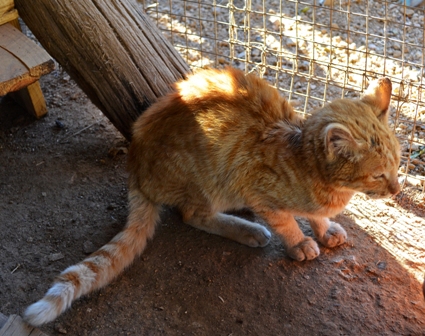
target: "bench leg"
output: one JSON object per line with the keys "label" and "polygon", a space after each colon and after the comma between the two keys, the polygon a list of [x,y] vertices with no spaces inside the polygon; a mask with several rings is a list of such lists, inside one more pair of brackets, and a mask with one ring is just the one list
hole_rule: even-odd
{"label": "bench leg", "polygon": [[39,82],[38,81],[20,90],[15,92],[9,93],[14,100],[29,112],[33,114],[36,118],[40,118],[47,113],[47,109],[46,104]]}

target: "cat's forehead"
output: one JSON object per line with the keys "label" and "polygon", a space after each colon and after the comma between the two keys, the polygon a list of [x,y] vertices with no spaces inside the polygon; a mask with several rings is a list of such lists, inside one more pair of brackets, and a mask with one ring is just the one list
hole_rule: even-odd
{"label": "cat's forehead", "polygon": [[376,141],[383,144],[391,145],[397,142],[395,135],[391,130],[386,120],[382,120],[377,117],[375,112],[371,106],[360,101],[352,101],[346,108],[338,113],[338,117],[341,122],[348,123],[355,131],[358,135],[366,138],[369,137],[371,142]]}
{"label": "cat's forehead", "polygon": [[400,146],[398,140],[389,127],[385,127],[383,131],[378,131],[374,134],[370,134],[370,141],[368,141],[369,150],[375,153],[379,159],[380,163],[385,167],[398,166],[400,158]]}

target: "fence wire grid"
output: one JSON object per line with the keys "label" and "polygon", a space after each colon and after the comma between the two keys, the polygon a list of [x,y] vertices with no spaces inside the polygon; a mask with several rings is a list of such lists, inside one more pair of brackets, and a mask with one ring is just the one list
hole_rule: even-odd
{"label": "fence wire grid", "polygon": [[[305,1],[281,0],[164,0],[160,1],[144,0],[140,3],[146,11],[191,67],[219,67],[231,65],[247,72],[254,71],[278,89],[295,107],[298,113],[308,113],[334,99],[344,97],[358,97],[370,80],[382,76],[388,76],[393,84],[390,124],[400,141],[402,149],[402,159],[399,171],[403,184],[417,187],[424,194],[425,180],[425,126],[424,47],[425,43],[424,22],[425,12],[423,6],[413,7],[391,1],[358,0],[309,0]],[[406,0],[409,5],[417,2]]]}

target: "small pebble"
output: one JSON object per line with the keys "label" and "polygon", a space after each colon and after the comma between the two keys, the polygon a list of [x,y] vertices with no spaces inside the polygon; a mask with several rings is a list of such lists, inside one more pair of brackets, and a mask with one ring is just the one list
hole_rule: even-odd
{"label": "small pebble", "polygon": [[56,323],[54,327],[54,328],[58,333],[63,334],[67,334],[67,333],[66,329],[61,325],[62,324]]}
{"label": "small pebble", "polygon": [[83,252],[86,254],[90,254],[96,251],[97,249],[94,244],[90,241],[86,241],[85,243],[84,241],[83,248]]}
{"label": "small pebble", "polygon": [[65,128],[65,126],[60,120],[56,120],[55,123],[56,127],[61,129]]}
{"label": "small pebble", "polygon": [[64,258],[64,255],[63,254],[59,252],[60,253],[54,253],[50,254],[48,258],[49,258],[49,260],[53,262],[56,261],[60,260]]}
{"label": "small pebble", "polygon": [[412,153],[413,152],[420,150],[421,146],[421,145],[414,143],[412,143],[411,146]]}
{"label": "small pebble", "polygon": [[399,50],[394,50],[393,53],[393,57],[398,58],[400,58],[402,56],[402,52]]}
{"label": "small pebble", "polygon": [[237,55],[238,58],[244,59],[245,57],[245,51],[242,52]]}
{"label": "small pebble", "polygon": [[405,15],[409,17],[412,17],[415,11],[413,9],[405,7]]}
{"label": "small pebble", "polygon": [[385,261],[381,261],[377,263],[377,267],[382,270],[385,270],[387,266],[387,263]]}
{"label": "small pebble", "polygon": [[344,259],[340,257],[338,257],[336,258],[331,260],[332,263],[338,265],[342,264],[344,261]]}
{"label": "small pebble", "polygon": [[254,49],[251,51],[251,55],[254,57],[256,57],[260,56],[261,53],[259,49]]}
{"label": "small pebble", "polygon": [[116,205],[118,204],[112,203],[107,206],[107,210],[113,210],[117,208],[118,206]]}

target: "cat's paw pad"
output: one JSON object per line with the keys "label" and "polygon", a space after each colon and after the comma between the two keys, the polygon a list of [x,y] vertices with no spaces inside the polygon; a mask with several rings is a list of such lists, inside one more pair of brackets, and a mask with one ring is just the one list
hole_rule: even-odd
{"label": "cat's paw pad", "polygon": [[329,248],[331,248],[342,244],[345,243],[346,239],[347,239],[347,235],[346,231],[342,228],[340,224],[331,221],[331,225],[324,235],[319,241],[325,246]]}
{"label": "cat's paw pad", "polygon": [[260,225],[258,225],[252,231],[245,234],[243,236],[241,243],[251,247],[262,247],[266,246],[269,242],[271,237],[271,233],[264,227]]}
{"label": "cat's paw pad", "polygon": [[290,257],[298,261],[309,260],[315,259],[320,253],[320,251],[317,244],[313,239],[309,237],[305,237],[303,241],[300,243],[288,249],[287,252]]}

